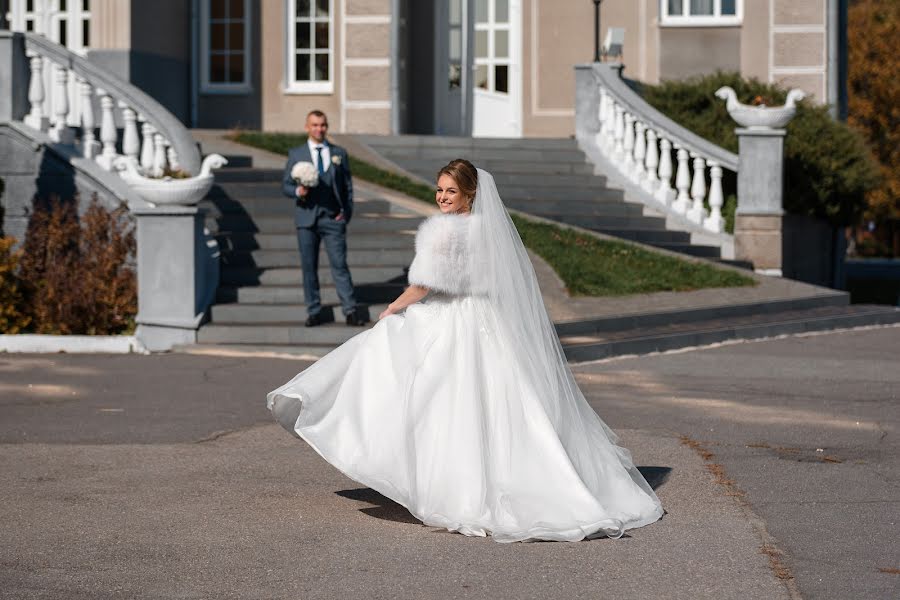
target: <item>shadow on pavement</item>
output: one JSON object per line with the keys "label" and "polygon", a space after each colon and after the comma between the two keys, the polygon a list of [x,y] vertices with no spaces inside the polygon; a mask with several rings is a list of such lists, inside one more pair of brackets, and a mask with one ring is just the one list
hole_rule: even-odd
{"label": "shadow on pavement", "polygon": [[646,480],[653,490],[656,490],[668,481],[672,468],[668,467],[650,466],[640,466],[638,469]]}
{"label": "shadow on pavement", "polygon": [[364,502],[375,505],[375,506],[360,509],[363,513],[376,518],[391,521],[404,523],[421,524],[419,520],[412,516],[406,508],[387,498],[376,491],[369,488],[356,488],[358,489],[344,490],[334,492],[339,496],[353,500]]}

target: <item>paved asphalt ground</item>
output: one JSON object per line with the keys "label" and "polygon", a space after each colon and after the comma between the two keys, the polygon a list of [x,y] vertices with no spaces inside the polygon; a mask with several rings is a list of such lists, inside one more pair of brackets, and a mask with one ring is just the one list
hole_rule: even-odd
{"label": "paved asphalt ground", "polygon": [[105,598],[715,598],[900,598],[900,514],[898,510],[900,391],[900,327],[797,337],[581,365],[575,369],[587,397],[632,451],[668,511],[663,520],[618,540],[504,545],[423,527],[397,505],[342,476],[305,445],[271,423],[262,401],[265,394],[308,364],[283,359],[174,355],[132,356],[0,355],[0,598],[100,599]]}

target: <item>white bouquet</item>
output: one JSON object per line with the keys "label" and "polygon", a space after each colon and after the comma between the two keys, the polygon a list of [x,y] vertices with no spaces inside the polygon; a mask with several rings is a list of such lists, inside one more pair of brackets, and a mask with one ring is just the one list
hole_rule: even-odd
{"label": "white bouquet", "polygon": [[291,176],[298,184],[308,188],[314,187],[318,185],[318,171],[313,163],[304,161],[301,161],[294,164],[291,170]]}

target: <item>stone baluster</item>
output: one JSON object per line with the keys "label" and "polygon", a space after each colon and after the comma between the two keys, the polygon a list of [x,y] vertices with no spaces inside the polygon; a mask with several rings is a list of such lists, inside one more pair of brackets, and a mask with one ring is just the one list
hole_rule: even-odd
{"label": "stone baluster", "polygon": [[126,104],[120,101],[119,106],[122,110],[123,126],[122,151],[123,155],[137,161],[140,150],[140,143],[136,119],[136,112]]}
{"label": "stone baluster", "polygon": [[605,136],[606,117],[608,96],[606,89],[602,86],[598,86],[600,98],[598,106],[598,123],[599,125],[597,133],[595,137],[595,141],[598,147],[603,148]]}
{"label": "stone baluster", "polygon": [[154,127],[147,121],[143,115],[139,115],[138,118],[141,123],[142,145],[140,155],[140,164],[141,168],[146,174],[152,170],[154,158],[154,146],[153,139],[156,132]]}
{"label": "stone baluster", "polygon": [[80,119],[82,134],[81,144],[82,148],[82,156],[89,159],[93,159],[100,153],[100,143],[96,140],[95,129],[96,125],[93,107],[93,86],[85,79],[79,78],[80,106],[81,110]]}
{"label": "stone baluster", "polygon": [[672,154],[672,143],[666,138],[662,137],[660,141],[660,152],[659,177],[660,181],[657,189],[656,196],[657,200],[662,204],[668,206],[673,200],[675,193],[671,185],[671,181],[673,173]]}
{"label": "stone baluster", "polygon": [[655,131],[648,127],[646,130],[646,140],[645,177],[641,185],[648,193],[655,194],[659,181],[657,171],[659,164],[659,157],[657,143],[657,136]]}
{"label": "stone baluster", "polygon": [[635,133],[634,129],[635,117],[629,113],[625,113],[625,128],[623,144],[624,153],[623,170],[626,176],[630,178],[633,173],[635,163],[633,154],[635,143]]}
{"label": "stone baluster", "polygon": [[624,108],[617,103],[615,106],[614,143],[613,150],[613,159],[617,167],[619,166],[624,157],[624,141],[625,129]]}
{"label": "stone baluster", "polygon": [[117,156],[116,146],[117,138],[117,131],[114,116],[114,101],[107,91],[98,88],[97,92],[100,97],[101,116],[100,139],[102,143],[102,153],[97,159],[98,164],[106,170],[112,170],[114,161]]}
{"label": "stone baluster", "polygon": [[54,141],[61,144],[74,144],[74,137],[72,129],[68,126],[69,104],[68,69],[62,65],[55,65],[54,76],[53,101],[55,122],[53,128],[49,133],[50,138]]}
{"label": "stone baluster", "polygon": [[165,149],[166,145],[166,141],[162,135],[156,132],[153,137],[154,145],[154,150],[153,163],[149,174],[153,177],[161,177],[164,175],[166,166],[166,153]]}
{"label": "stone baluster", "polygon": [[615,143],[615,128],[616,118],[615,101],[609,94],[607,97],[607,104],[603,132],[603,149],[606,154],[610,154],[613,152]]}
{"label": "stone baluster", "polygon": [[693,222],[698,224],[702,224],[706,216],[706,210],[704,206],[704,201],[706,194],[706,183],[705,172],[706,166],[705,159],[693,153],[690,154],[693,159],[693,178],[690,191],[692,200],[692,204],[687,213],[687,218]]}
{"label": "stone baluster", "polygon": [[723,172],[721,167],[715,161],[709,161],[710,173],[710,189],[708,201],[710,206],[710,215],[704,220],[703,225],[707,230],[717,233],[724,232],[724,221],[721,210],[724,203],[724,196],[722,186],[722,180]]}
{"label": "stone baluster", "polygon": [[172,171],[181,171],[181,166],[178,160],[177,152],[173,146],[169,145],[167,147],[167,156],[169,167]]}
{"label": "stone baluster", "polygon": [[685,214],[690,206],[690,198],[688,192],[691,183],[689,169],[689,154],[687,150],[680,146],[676,146],[677,166],[675,186],[677,190],[677,196],[675,200],[672,204],[672,209],[679,214]]}
{"label": "stone baluster", "polygon": [[640,186],[646,177],[644,162],[646,154],[646,138],[645,133],[646,127],[641,121],[635,121],[635,128],[634,164],[632,172],[632,180]]}
{"label": "stone baluster", "polygon": [[43,75],[43,58],[40,56],[32,56],[29,61],[30,67],[30,76],[28,98],[30,105],[30,113],[25,117],[24,121],[28,126],[41,131],[46,131],[49,125],[47,116],[44,113],[45,89]]}

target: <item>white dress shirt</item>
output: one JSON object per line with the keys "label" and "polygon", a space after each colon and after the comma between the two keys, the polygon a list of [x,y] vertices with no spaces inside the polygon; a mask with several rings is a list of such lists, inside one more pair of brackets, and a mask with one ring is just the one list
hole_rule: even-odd
{"label": "white dress shirt", "polygon": [[323,168],[324,172],[329,170],[331,163],[331,156],[329,146],[326,140],[319,144],[315,143],[311,138],[308,138],[308,145],[313,164],[318,171],[318,153],[316,150],[317,145],[322,147],[321,155],[324,162]]}

